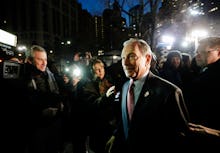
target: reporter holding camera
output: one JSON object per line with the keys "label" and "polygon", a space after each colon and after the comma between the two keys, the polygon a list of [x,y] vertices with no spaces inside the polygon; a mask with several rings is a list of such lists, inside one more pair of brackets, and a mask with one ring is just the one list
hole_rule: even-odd
{"label": "reporter holding camera", "polygon": [[[90,149],[96,153],[105,153],[105,145],[107,141],[110,137],[115,128],[116,124],[117,108],[119,108],[118,103],[114,101],[115,96],[115,86],[112,80],[109,76],[106,71],[104,62],[99,59],[95,59],[92,63],[93,80],[88,82],[83,86],[82,97],[82,110],[85,117],[82,124],[82,128],[80,129],[82,134],[87,134],[86,136],[89,141],[87,143],[88,149]],[[82,116],[80,119],[82,120]]]}

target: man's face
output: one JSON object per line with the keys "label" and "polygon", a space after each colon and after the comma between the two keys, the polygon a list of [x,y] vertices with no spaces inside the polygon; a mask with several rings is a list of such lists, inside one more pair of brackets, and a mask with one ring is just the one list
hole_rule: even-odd
{"label": "man's face", "polygon": [[199,47],[198,45],[197,53],[195,57],[196,62],[198,66],[203,67],[208,66],[206,65],[216,62],[219,58],[220,60],[220,56],[219,49],[215,48],[206,47],[202,45],[200,45]]}
{"label": "man's face", "polygon": [[37,69],[43,72],[46,71],[47,63],[47,54],[44,52],[42,52],[38,51],[34,53],[33,62],[35,63],[33,63],[36,67]]}
{"label": "man's face", "polygon": [[125,75],[129,78],[131,78],[135,80],[139,79],[145,74],[148,69],[149,71],[150,66],[151,56],[147,54],[147,55],[143,56],[137,45],[133,46],[134,45],[128,45],[123,48],[121,56],[122,60],[122,64]]}

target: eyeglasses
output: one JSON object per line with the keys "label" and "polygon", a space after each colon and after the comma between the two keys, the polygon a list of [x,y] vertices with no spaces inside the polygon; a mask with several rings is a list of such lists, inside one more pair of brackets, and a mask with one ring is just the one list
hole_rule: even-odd
{"label": "eyeglasses", "polygon": [[128,59],[130,61],[136,61],[139,57],[135,54],[130,54],[126,57],[122,57],[122,60],[124,60]]}

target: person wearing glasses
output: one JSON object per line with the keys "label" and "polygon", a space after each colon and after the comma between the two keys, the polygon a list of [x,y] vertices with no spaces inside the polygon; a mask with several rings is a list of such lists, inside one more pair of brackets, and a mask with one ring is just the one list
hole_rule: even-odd
{"label": "person wearing glasses", "polygon": [[[181,135],[188,127],[185,115],[187,111],[184,101],[182,92],[180,88],[166,80],[154,74],[150,71],[152,56],[152,52],[150,47],[145,40],[135,38],[131,38],[124,42],[121,55],[123,68],[125,75],[130,79],[125,82],[122,88],[121,101],[121,115],[122,123],[107,144],[111,151],[112,152],[141,153],[139,152],[160,152],[161,150],[171,152],[177,152],[183,148],[181,146],[185,145]],[[131,118],[127,107],[129,98],[127,97],[130,81],[134,83],[134,106]]]}
{"label": "person wearing glasses", "polygon": [[219,150],[214,152],[219,152],[220,150],[219,145],[220,147],[220,124],[219,120],[220,114],[220,102],[219,98],[220,84],[220,37],[208,37],[199,41],[199,44],[196,52],[195,59],[196,63],[201,69],[199,75],[190,83],[190,87],[186,91],[186,103],[191,117],[191,121],[197,124],[201,124],[196,126],[192,124],[191,128],[195,131],[205,133],[203,134],[211,134],[215,135],[212,137],[200,137],[195,140],[197,144],[201,150],[205,147],[210,149],[211,148]]}

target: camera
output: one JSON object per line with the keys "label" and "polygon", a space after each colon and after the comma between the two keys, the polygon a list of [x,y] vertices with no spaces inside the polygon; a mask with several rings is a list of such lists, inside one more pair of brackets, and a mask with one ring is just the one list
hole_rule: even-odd
{"label": "camera", "polygon": [[2,69],[2,78],[5,79],[18,79],[20,77],[21,69],[21,64],[19,63],[7,60],[3,62]]}
{"label": "camera", "polygon": [[77,77],[81,78],[83,74],[82,68],[79,66],[75,64],[74,64],[70,66],[65,68],[65,73],[69,75],[67,76],[73,77]]}
{"label": "camera", "polygon": [[1,29],[0,30],[0,67],[0,76],[1,80],[10,79],[19,79],[21,75],[24,75],[20,72],[23,70],[23,64],[21,64],[15,61],[9,60],[12,58],[16,56],[16,50],[17,40],[17,36],[10,33]]}

